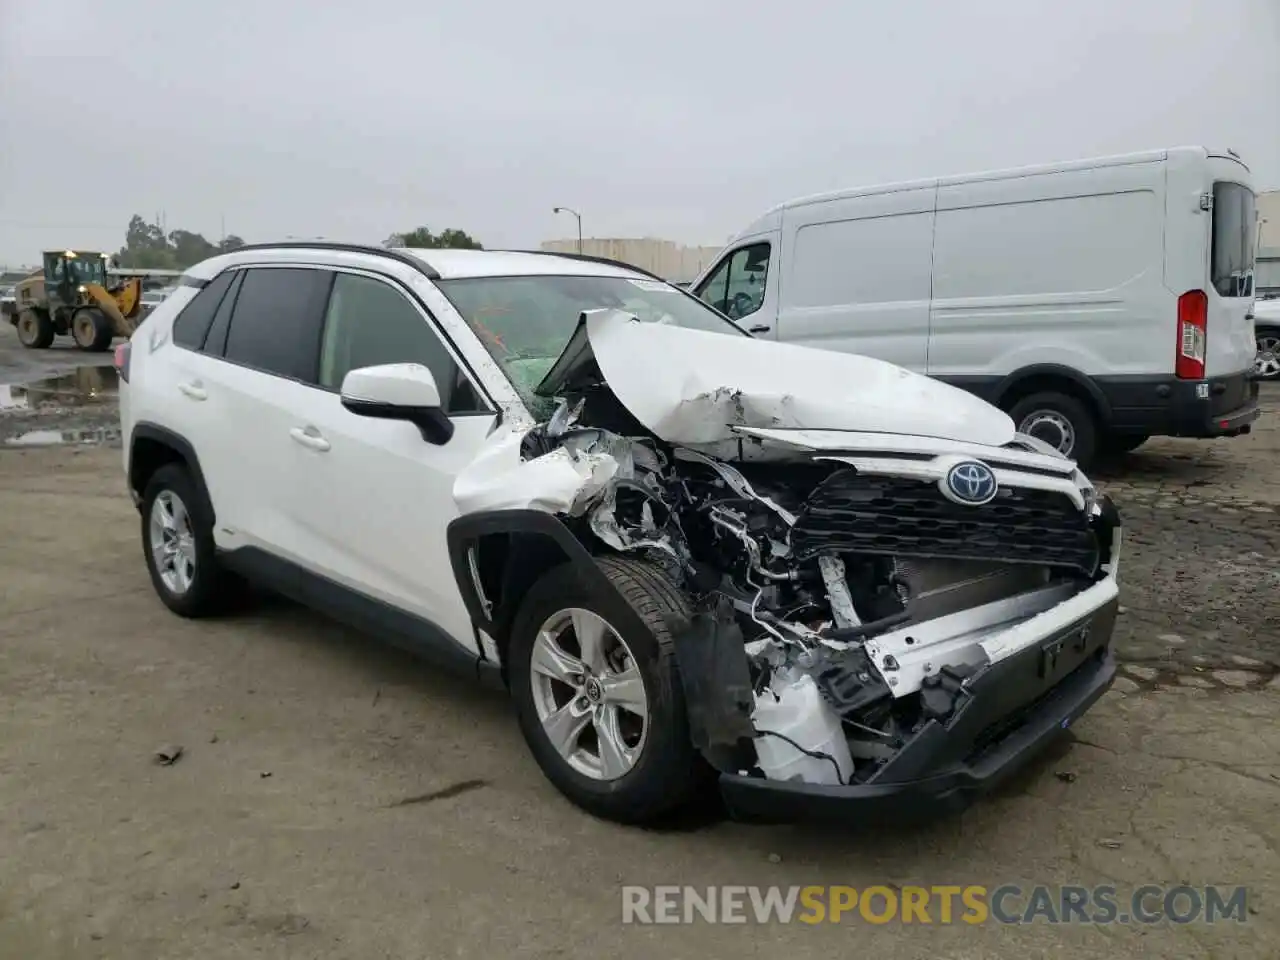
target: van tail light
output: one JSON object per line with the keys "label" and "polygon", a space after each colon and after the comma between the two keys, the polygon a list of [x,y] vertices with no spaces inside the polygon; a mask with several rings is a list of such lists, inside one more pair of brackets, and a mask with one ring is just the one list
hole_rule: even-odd
{"label": "van tail light", "polygon": [[129,364],[131,349],[131,344],[127,341],[116,346],[114,352],[114,367],[119,377],[123,382],[127,383],[129,379]]}
{"label": "van tail light", "polygon": [[1202,290],[1191,290],[1179,297],[1177,307],[1177,351],[1175,359],[1175,374],[1179,379],[1196,380],[1204,378],[1207,343],[1207,317],[1208,303],[1207,296]]}

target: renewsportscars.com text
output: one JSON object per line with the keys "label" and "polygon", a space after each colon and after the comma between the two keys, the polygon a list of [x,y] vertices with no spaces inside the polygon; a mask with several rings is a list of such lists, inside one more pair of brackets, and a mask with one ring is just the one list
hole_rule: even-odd
{"label": "renewsportscars.com text", "polygon": [[1124,892],[1113,886],[1020,886],[1011,884],[991,887],[981,885],[893,886],[725,886],[697,888],[686,886],[623,886],[623,924],[745,923],[816,924],[848,922],[922,924],[1067,924],[1244,923],[1248,915],[1246,887],[1142,885]]}

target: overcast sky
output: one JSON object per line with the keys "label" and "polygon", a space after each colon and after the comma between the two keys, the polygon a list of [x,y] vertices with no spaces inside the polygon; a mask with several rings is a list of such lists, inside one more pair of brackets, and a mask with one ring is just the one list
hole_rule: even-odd
{"label": "overcast sky", "polygon": [[253,241],[296,235],[374,241],[417,224],[465,229],[488,246],[522,247],[573,233],[573,218],[552,216],[555,204],[578,208],[588,236],[659,236],[687,243],[719,243],[765,209],[792,196],[846,186],[1190,143],[1234,148],[1251,165],[1258,188],[1280,188],[1280,0],[642,0],[360,0],[0,0],[0,262],[30,262],[47,245],[117,249],[133,212],[216,239],[223,228]]}

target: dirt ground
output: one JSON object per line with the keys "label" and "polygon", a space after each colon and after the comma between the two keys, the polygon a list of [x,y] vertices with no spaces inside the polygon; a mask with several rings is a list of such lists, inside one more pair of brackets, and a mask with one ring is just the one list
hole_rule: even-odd
{"label": "dirt ground", "polygon": [[[922,829],[866,833],[744,826],[710,812],[670,831],[630,830],[593,820],[559,797],[528,756],[505,698],[459,684],[376,642],[281,601],[220,622],[187,623],[166,612],[151,590],[141,558],[138,517],[123,491],[119,448],[109,443],[42,447],[6,443],[35,429],[76,432],[111,415],[109,399],[93,398],[89,416],[71,395],[0,411],[0,865],[0,958],[424,958],[480,955],[548,957],[829,957],[849,954],[894,958],[1274,957],[1280,932],[1280,724],[1280,589],[1277,469],[1280,390],[1270,390],[1262,426],[1251,437],[1210,443],[1160,440],[1099,475],[1127,522],[1119,645],[1125,676],[1049,757],[963,815]],[[1247,922],[1138,925],[874,925],[849,917],[841,924],[624,926],[622,885],[999,885],[1004,883],[1132,887],[1144,884],[1248,886]],[[172,767],[155,763],[154,751],[172,744],[184,749]],[[66,372],[55,363],[22,377]]]}

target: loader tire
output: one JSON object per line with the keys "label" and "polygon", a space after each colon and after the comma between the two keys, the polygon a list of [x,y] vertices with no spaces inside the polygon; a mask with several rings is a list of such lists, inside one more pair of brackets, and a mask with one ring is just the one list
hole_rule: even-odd
{"label": "loader tire", "polygon": [[47,313],[29,307],[19,313],[15,322],[19,341],[23,347],[30,349],[47,349],[53,342],[55,334],[52,320]]}
{"label": "loader tire", "polygon": [[71,333],[78,348],[87,352],[104,352],[110,347],[114,334],[113,322],[99,309],[90,307],[80,310],[74,315],[71,325]]}

